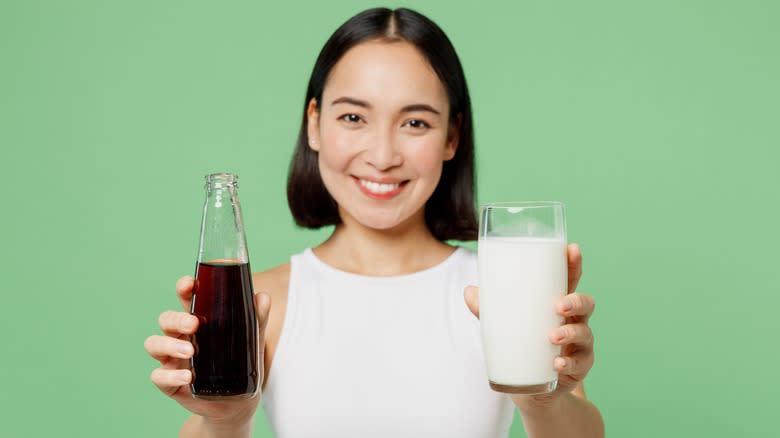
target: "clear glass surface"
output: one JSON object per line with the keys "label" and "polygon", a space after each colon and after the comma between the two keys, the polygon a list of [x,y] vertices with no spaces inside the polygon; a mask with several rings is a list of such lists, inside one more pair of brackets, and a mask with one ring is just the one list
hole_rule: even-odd
{"label": "clear glass surface", "polygon": [[480,317],[483,346],[490,385],[494,390],[507,393],[534,394],[549,392],[556,388],[558,376],[553,367],[553,361],[560,353],[560,348],[549,341],[549,333],[564,322],[555,312],[555,301],[566,293],[567,280],[566,231],[563,203],[558,202],[509,202],[483,205],[480,211],[480,224],[478,248],[480,287]]}

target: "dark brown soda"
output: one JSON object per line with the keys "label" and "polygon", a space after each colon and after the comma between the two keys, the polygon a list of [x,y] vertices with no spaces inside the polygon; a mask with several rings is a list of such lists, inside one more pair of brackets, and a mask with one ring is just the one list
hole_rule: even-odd
{"label": "dark brown soda", "polygon": [[255,394],[259,384],[257,325],[253,297],[250,268],[248,263],[210,262],[198,264],[193,294],[191,311],[199,320],[199,326],[192,339],[195,350],[191,363],[193,378],[191,385],[192,394],[197,398],[213,399],[250,397]]}

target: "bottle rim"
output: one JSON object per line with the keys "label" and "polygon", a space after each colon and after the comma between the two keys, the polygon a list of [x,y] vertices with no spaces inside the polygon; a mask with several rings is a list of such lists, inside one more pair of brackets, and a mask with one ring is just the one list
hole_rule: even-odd
{"label": "bottle rim", "polygon": [[220,172],[216,173],[212,173],[205,175],[206,182],[237,182],[238,178],[237,174],[225,172]]}
{"label": "bottle rim", "polygon": [[205,176],[206,181],[205,188],[210,191],[213,189],[218,190],[225,189],[225,188],[234,190],[238,189],[238,176],[232,173],[223,172],[219,173],[212,173]]}

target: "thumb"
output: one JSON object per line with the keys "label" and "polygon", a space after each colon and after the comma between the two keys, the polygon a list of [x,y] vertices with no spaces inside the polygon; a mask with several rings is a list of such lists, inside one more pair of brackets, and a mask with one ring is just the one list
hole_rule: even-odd
{"label": "thumb", "polygon": [[265,330],[267,326],[270,312],[271,302],[270,296],[264,292],[254,294],[253,299],[256,312],[256,316],[258,323],[258,338],[259,346],[258,351],[259,359],[260,385],[262,389],[266,376],[264,361],[265,355]]}
{"label": "thumb", "polygon": [[267,325],[270,312],[271,302],[270,296],[264,292],[260,292],[255,294],[253,298],[255,307],[259,330],[262,335]]}
{"label": "thumb", "polygon": [[479,288],[475,286],[467,286],[464,291],[464,298],[468,308],[478,319],[479,317]]}

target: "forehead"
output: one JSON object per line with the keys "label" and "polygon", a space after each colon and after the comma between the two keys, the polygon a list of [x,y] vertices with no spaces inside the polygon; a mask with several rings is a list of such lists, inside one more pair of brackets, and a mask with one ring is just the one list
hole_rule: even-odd
{"label": "forehead", "polygon": [[345,96],[368,100],[371,104],[404,105],[411,103],[425,103],[436,106],[445,111],[448,104],[447,94],[443,84],[427,60],[413,44],[401,41],[394,42],[370,41],[359,44],[347,51],[331,70],[323,92],[323,100],[326,105],[334,99]]}

